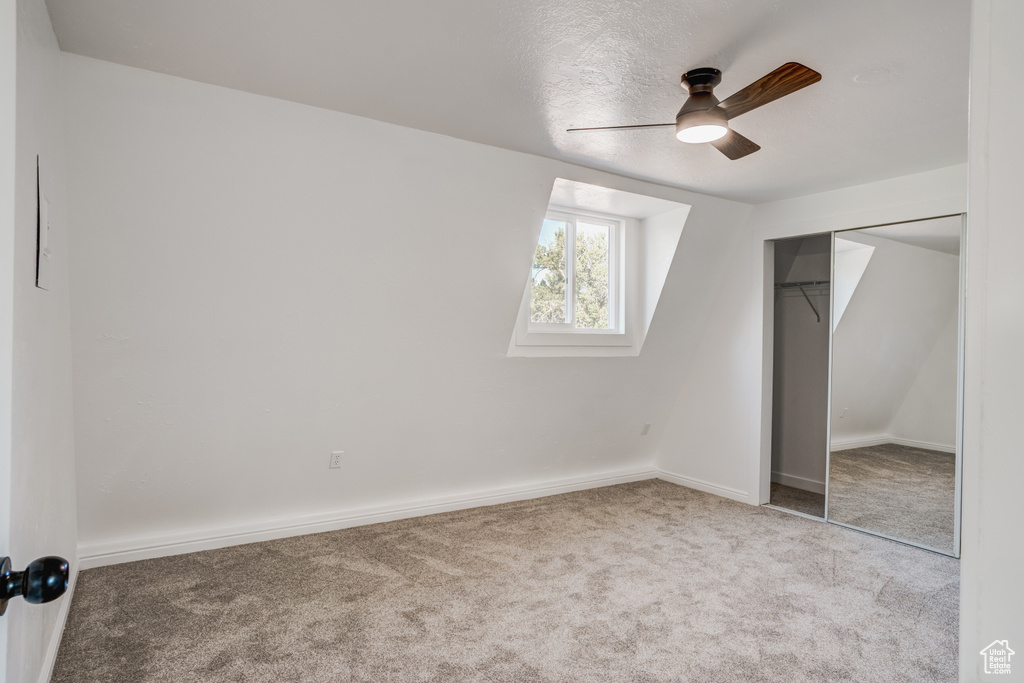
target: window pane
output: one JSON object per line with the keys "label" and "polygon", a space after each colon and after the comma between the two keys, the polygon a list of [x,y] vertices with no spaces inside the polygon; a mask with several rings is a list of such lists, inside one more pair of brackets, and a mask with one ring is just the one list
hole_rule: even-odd
{"label": "window pane", "polygon": [[567,309],[568,301],[566,287],[566,245],[567,223],[563,221],[545,219],[542,228],[535,256],[532,272],[531,303],[531,321],[535,323],[564,323],[568,320]]}
{"label": "window pane", "polygon": [[575,296],[576,328],[593,329],[609,329],[609,256],[610,230],[608,226],[590,224],[577,220],[576,229],[576,269]]}

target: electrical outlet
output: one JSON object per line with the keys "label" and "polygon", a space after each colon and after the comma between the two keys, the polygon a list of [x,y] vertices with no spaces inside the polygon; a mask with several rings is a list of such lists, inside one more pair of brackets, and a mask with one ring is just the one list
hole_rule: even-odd
{"label": "electrical outlet", "polygon": [[652,425],[652,423],[644,423],[640,432],[641,437],[642,436],[646,436],[648,434],[650,429]]}
{"label": "electrical outlet", "polygon": [[329,464],[329,468],[341,468],[341,461],[344,451],[336,451],[332,452]]}

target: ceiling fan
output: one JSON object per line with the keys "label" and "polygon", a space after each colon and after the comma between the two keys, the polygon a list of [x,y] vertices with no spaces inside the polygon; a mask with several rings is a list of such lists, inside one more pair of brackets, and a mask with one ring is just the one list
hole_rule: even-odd
{"label": "ceiling fan", "polygon": [[578,128],[570,128],[567,132],[606,130],[618,130],[675,126],[677,139],[690,143],[708,142],[730,159],[735,160],[757,151],[760,146],[730,128],[727,122],[738,116],[817,82],[821,79],[821,74],[799,63],[789,62],[720,102],[712,91],[721,81],[721,71],[714,68],[700,68],[689,71],[682,76],[682,86],[687,89],[689,96],[677,115],[674,123]]}

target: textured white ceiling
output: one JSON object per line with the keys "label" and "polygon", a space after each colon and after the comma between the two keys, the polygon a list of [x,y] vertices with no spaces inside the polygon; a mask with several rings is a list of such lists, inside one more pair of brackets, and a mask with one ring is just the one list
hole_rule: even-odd
{"label": "textured white ceiling", "polygon": [[[331,109],[501,147],[561,159],[638,178],[746,201],[766,201],[966,162],[969,0],[460,0],[345,2],[328,0],[176,0],[167,3],[128,0],[46,0],[63,51]],[[798,61],[824,74],[820,83],[734,120],[735,129],[762,145],[762,151],[732,162],[708,145],[677,143],[670,128],[624,132],[566,133],[568,127],[671,122],[685,98],[678,79],[688,69],[711,65],[725,72],[716,94],[722,99],[787,61]]]}

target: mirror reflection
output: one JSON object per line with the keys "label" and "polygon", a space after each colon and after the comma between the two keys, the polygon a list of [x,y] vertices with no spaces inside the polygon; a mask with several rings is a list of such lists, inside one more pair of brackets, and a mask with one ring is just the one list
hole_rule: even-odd
{"label": "mirror reflection", "polygon": [[834,247],[832,338],[832,380],[827,519],[951,554],[954,548],[960,250],[961,216],[835,233]]}

